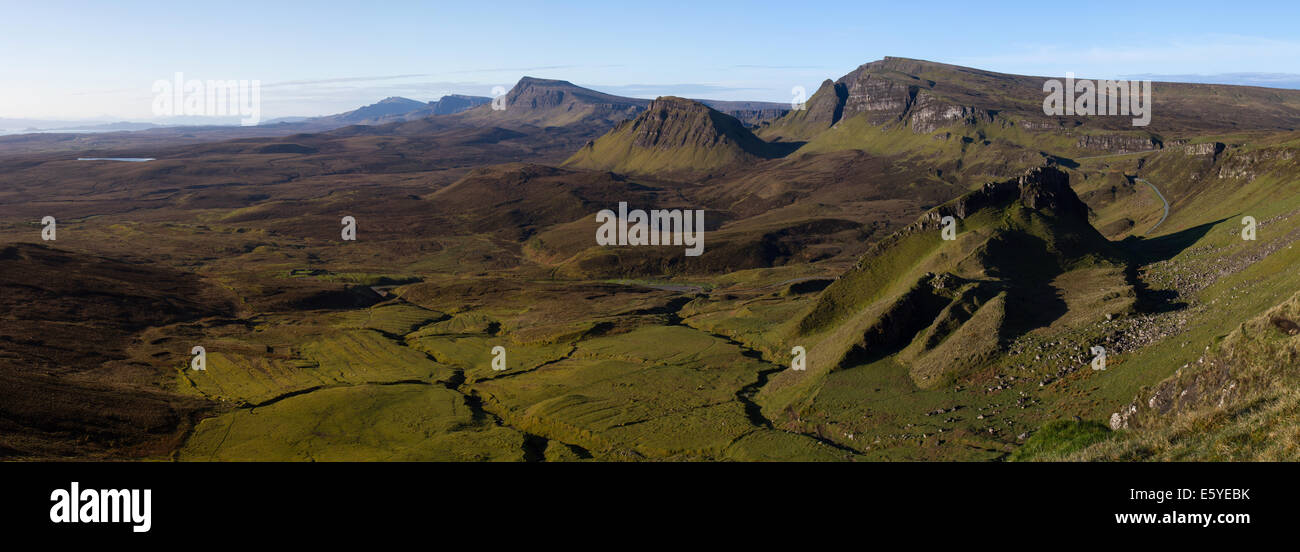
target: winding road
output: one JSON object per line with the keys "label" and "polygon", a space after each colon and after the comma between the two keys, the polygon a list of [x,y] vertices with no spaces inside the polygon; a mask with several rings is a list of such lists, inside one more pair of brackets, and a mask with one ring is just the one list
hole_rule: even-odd
{"label": "winding road", "polygon": [[1147,231],[1143,236],[1150,235],[1162,223],[1167,219],[1169,212],[1169,203],[1154,184],[1147,180],[1142,178],[1135,178],[1135,182],[1141,182],[1149,185],[1163,203],[1163,214],[1160,220]]}

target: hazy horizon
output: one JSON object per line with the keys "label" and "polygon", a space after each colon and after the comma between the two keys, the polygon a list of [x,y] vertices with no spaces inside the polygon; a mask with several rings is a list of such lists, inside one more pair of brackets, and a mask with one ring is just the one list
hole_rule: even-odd
{"label": "hazy horizon", "polygon": [[810,95],[823,80],[838,78],[863,63],[889,56],[907,57],[1015,74],[1054,76],[1070,72],[1093,78],[1123,78],[1137,74],[1176,82],[1198,77],[1212,83],[1300,88],[1300,45],[1288,23],[1300,15],[1300,7],[1280,2],[1263,7],[1271,17],[1260,19],[1245,10],[1202,17],[1217,4],[1193,1],[1177,12],[1125,3],[1094,2],[1088,13],[1059,17],[1030,2],[1009,2],[976,26],[969,18],[931,17],[946,12],[966,12],[963,4],[936,1],[924,14],[906,7],[838,2],[811,7],[772,2],[729,2],[704,6],[670,1],[640,8],[635,17],[618,16],[595,1],[546,6],[523,2],[502,2],[483,7],[454,4],[396,2],[377,5],[340,3],[228,4],[229,24],[203,7],[137,2],[106,6],[80,1],[11,5],[0,43],[11,63],[0,82],[0,119],[159,122],[150,111],[151,84],[182,72],[188,80],[259,80],[262,88],[262,119],[334,115],[395,95],[426,102],[448,94],[491,95],[494,87],[510,88],[522,76],[560,79],[605,92],[643,98],[667,94],[706,99],[789,102],[792,88],[802,85]]}

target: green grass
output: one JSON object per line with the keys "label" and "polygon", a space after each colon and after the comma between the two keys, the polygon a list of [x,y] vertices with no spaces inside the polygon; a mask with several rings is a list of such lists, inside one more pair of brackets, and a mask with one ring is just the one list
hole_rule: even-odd
{"label": "green grass", "polygon": [[354,384],[408,381],[445,381],[453,375],[451,368],[434,362],[417,350],[402,346],[372,330],[343,330],[307,337],[295,356],[278,356],[254,352],[246,348],[223,347],[220,343],[208,348],[206,371],[183,369],[179,375],[182,389],[212,398],[239,404],[258,404],[283,396],[314,388]]}
{"label": "green grass", "polygon": [[367,286],[394,286],[418,282],[422,279],[418,276],[403,274],[385,274],[358,272],[346,272],[338,273],[317,269],[292,269],[283,275],[296,278],[305,277],[328,281]]}
{"label": "green grass", "polygon": [[347,311],[339,316],[336,325],[341,328],[360,329],[371,329],[392,335],[402,336],[419,328],[448,318],[447,314],[404,303],[382,304],[366,309]]}
{"label": "green grass", "polygon": [[[1229,333],[1204,353],[1205,362],[1193,362],[1137,397],[1138,412],[1130,424],[1137,427],[1119,432],[1119,438],[1075,451],[1064,451],[1053,455],[1054,459],[1081,460],[1111,460],[1276,461],[1293,460],[1300,451],[1300,393],[1296,390],[1300,378],[1289,368],[1300,361],[1300,336],[1287,335],[1275,326],[1274,319],[1300,320],[1300,292],[1279,304],[1267,308]],[[1158,395],[1178,398],[1163,410],[1155,411],[1145,397]]]}
{"label": "green grass", "polygon": [[262,408],[237,410],[202,421],[177,457],[184,461],[520,461],[524,459],[524,436],[519,432],[477,419],[460,394],[439,386],[407,384],[403,385],[365,385],[321,390],[289,398]]}
{"label": "green grass", "polygon": [[568,443],[574,443],[605,456],[636,455],[689,458],[722,458],[731,442],[755,429],[736,393],[757,379],[759,371],[772,366],[742,356],[738,347],[698,331],[676,326],[646,326],[621,335],[583,340],[570,358],[527,373],[483,381],[474,386],[484,398],[486,407],[516,427]]}
{"label": "green grass", "polygon": [[1011,455],[1010,461],[1028,461],[1050,455],[1066,455],[1110,438],[1112,434],[1107,425],[1096,421],[1057,420],[1046,424],[1026,440],[1026,442]]}

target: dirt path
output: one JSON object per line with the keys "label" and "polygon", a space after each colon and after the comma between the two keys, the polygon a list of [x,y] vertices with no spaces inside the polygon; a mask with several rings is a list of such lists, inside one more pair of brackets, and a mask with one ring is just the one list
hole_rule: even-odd
{"label": "dirt path", "polygon": [[1162,202],[1163,206],[1163,214],[1160,220],[1147,231],[1144,236],[1149,235],[1167,219],[1169,212],[1169,204],[1166,199],[1154,184],[1147,180],[1142,178],[1135,178],[1135,181],[1144,183],[1150,186]]}

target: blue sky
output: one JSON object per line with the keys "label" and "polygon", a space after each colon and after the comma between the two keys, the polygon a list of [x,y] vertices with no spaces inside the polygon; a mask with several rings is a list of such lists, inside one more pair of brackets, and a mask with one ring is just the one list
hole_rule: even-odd
{"label": "blue sky", "polygon": [[889,55],[953,63],[1009,73],[1060,76],[1069,70],[1083,77],[1102,78],[1135,75],[1210,75],[1232,73],[1285,73],[1277,82],[1300,82],[1300,3],[1293,2],[952,2],[930,1],[642,2],[599,1],[309,2],[266,0],[255,2],[70,2],[44,1],[0,2],[0,117],[151,119],[151,83],[182,71],[187,78],[261,80],[263,119],[342,112],[395,94],[427,102],[449,92],[489,95],[493,86],[510,87],[521,75],[558,78],[610,92],[647,97],[668,93],[700,98],[790,101],[793,86],[805,86],[810,94],[824,78],[837,78],[863,63]]}

